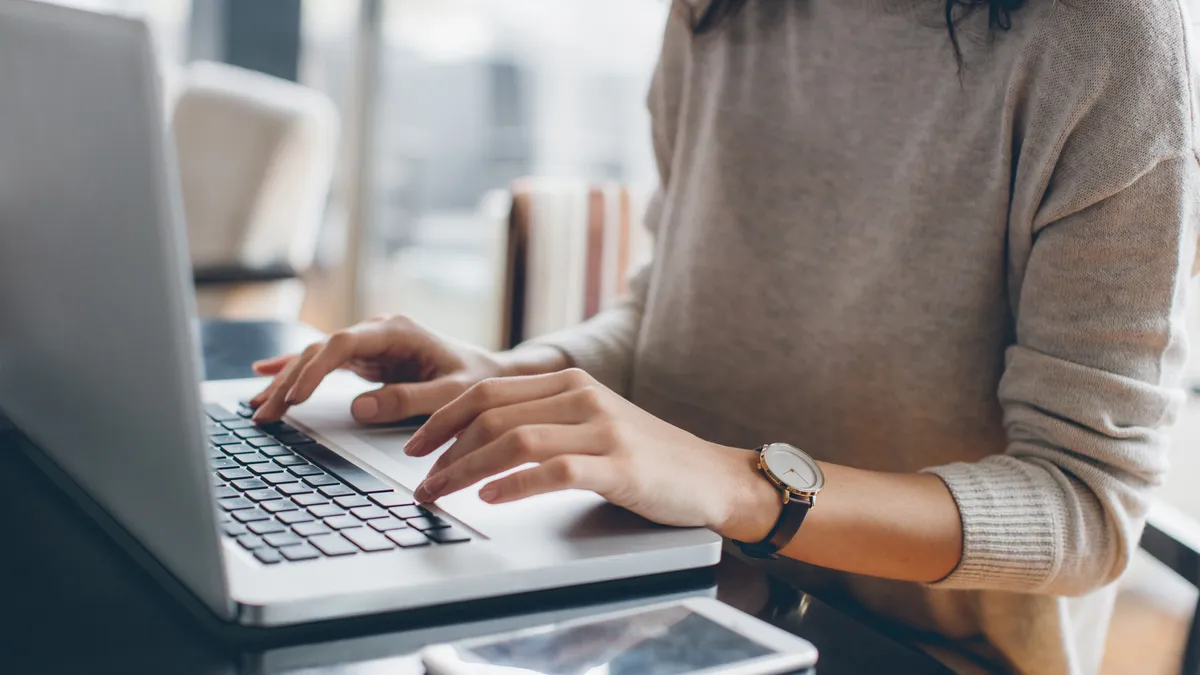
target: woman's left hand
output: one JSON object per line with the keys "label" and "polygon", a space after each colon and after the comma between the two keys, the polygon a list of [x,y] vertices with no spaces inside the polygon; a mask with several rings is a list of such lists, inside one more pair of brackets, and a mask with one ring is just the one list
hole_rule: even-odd
{"label": "woman's left hand", "polygon": [[484,380],[434,414],[408,443],[407,454],[425,456],[453,438],[458,440],[439,458],[416,493],[418,500],[429,502],[528,463],[536,464],[487,483],[479,492],[481,499],[491,503],[510,502],[539,494],[568,489],[587,489],[652,521],[675,526],[703,526],[722,533],[738,511],[741,501],[761,492],[766,482],[756,475],[754,453],[706,442],[649,414],[603,386],[581,370],[573,369],[545,375]]}

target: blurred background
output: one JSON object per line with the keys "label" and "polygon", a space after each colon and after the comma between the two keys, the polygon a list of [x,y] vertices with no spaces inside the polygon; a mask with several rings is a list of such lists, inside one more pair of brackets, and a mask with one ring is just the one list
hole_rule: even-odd
{"label": "blurred background", "polygon": [[[45,0],[146,18],[155,37],[166,87],[163,104],[176,141],[184,206],[200,311],[209,318],[298,320],[328,332],[377,314],[407,313],[439,331],[491,349],[576,323],[622,294],[625,273],[650,252],[639,214],[657,180],[644,101],[670,3],[664,0]],[[1196,588],[1141,551],[1123,583],[1103,673],[1175,673],[1188,635],[1200,651],[1200,622]],[[1174,433],[1173,471],[1160,492],[1159,523],[1171,522],[1170,535],[1200,552],[1200,495],[1189,479],[1200,474],[1200,400],[1193,394]],[[1185,384],[1200,384],[1200,312],[1195,301],[1188,312],[1194,342]],[[1200,585],[1200,562],[1189,576]]]}
{"label": "blurred background", "polygon": [[[299,318],[328,331],[376,314],[403,312],[458,338],[491,348],[505,343],[507,240],[513,183],[523,178],[555,176],[558,185],[622,185],[641,195],[656,185],[644,100],[669,4],[663,0],[608,0],[604,3],[539,0],[55,0],[65,4],[144,17],[155,33],[174,113],[191,241],[204,314],[240,318]],[[323,95],[336,115],[319,114],[322,103],[264,80],[244,77],[241,69],[302,85]],[[327,193],[327,198],[301,208],[299,191]],[[289,104],[266,124],[246,117]],[[240,69],[197,68],[195,62],[220,62]],[[279,178],[301,164],[308,177]],[[242,189],[237,204],[229,197],[232,180]],[[244,124],[249,131],[243,139],[229,130]],[[269,294],[240,291],[275,285]],[[295,271],[299,284],[281,279]],[[306,128],[308,134],[277,129]]]}

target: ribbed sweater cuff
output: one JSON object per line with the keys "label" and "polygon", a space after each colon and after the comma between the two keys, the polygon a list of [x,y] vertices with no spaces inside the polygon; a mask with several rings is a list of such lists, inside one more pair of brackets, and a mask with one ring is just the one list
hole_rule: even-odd
{"label": "ribbed sweater cuff", "polygon": [[948,487],[960,510],[963,532],[963,551],[959,564],[951,574],[929,586],[948,589],[993,589],[1020,592],[1034,591],[1046,585],[1056,574],[1063,556],[1062,534],[1064,518],[1061,487],[1044,471],[1009,456],[999,456],[975,463],[956,463],[924,470],[940,477]]}

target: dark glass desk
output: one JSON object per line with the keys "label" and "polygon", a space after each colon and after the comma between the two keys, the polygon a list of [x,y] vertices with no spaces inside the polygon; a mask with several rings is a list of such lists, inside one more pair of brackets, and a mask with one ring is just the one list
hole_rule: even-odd
{"label": "dark glass desk", "polygon": [[[232,645],[213,636],[82,515],[20,452],[18,444],[28,442],[0,417],[0,639],[0,673],[169,673],[173,674],[308,673],[420,675],[423,671],[412,652],[421,645],[481,632],[487,627],[541,622],[544,616],[612,602],[652,602],[666,592],[712,594],[759,614],[815,643],[821,653],[817,671],[822,675],[900,673],[916,675],[949,673],[939,663],[871,626],[730,558],[710,573],[660,580],[647,589],[602,587],[453,606],[424,620],[401,614],[378,618],[352,629],[332,627],[332,633],[304,641],[250,647]],[[212,378],[246,377],[252,360],[299,348],[320,334],[301,326],[265,323],[212,323],[204,325],[206,370]]]}

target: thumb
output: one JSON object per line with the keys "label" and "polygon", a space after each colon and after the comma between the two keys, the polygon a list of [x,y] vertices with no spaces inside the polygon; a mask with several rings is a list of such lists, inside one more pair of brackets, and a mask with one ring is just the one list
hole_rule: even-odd
{"label": "thumb", "polygon": [[351,412],[356,421],[370,423],[388,423],[395,422],[418,415],[431,414],[463,393],[465,386],[455,379],[444,377],[427,382],[391,384],[361,395],[354,400],[351,407]]}

